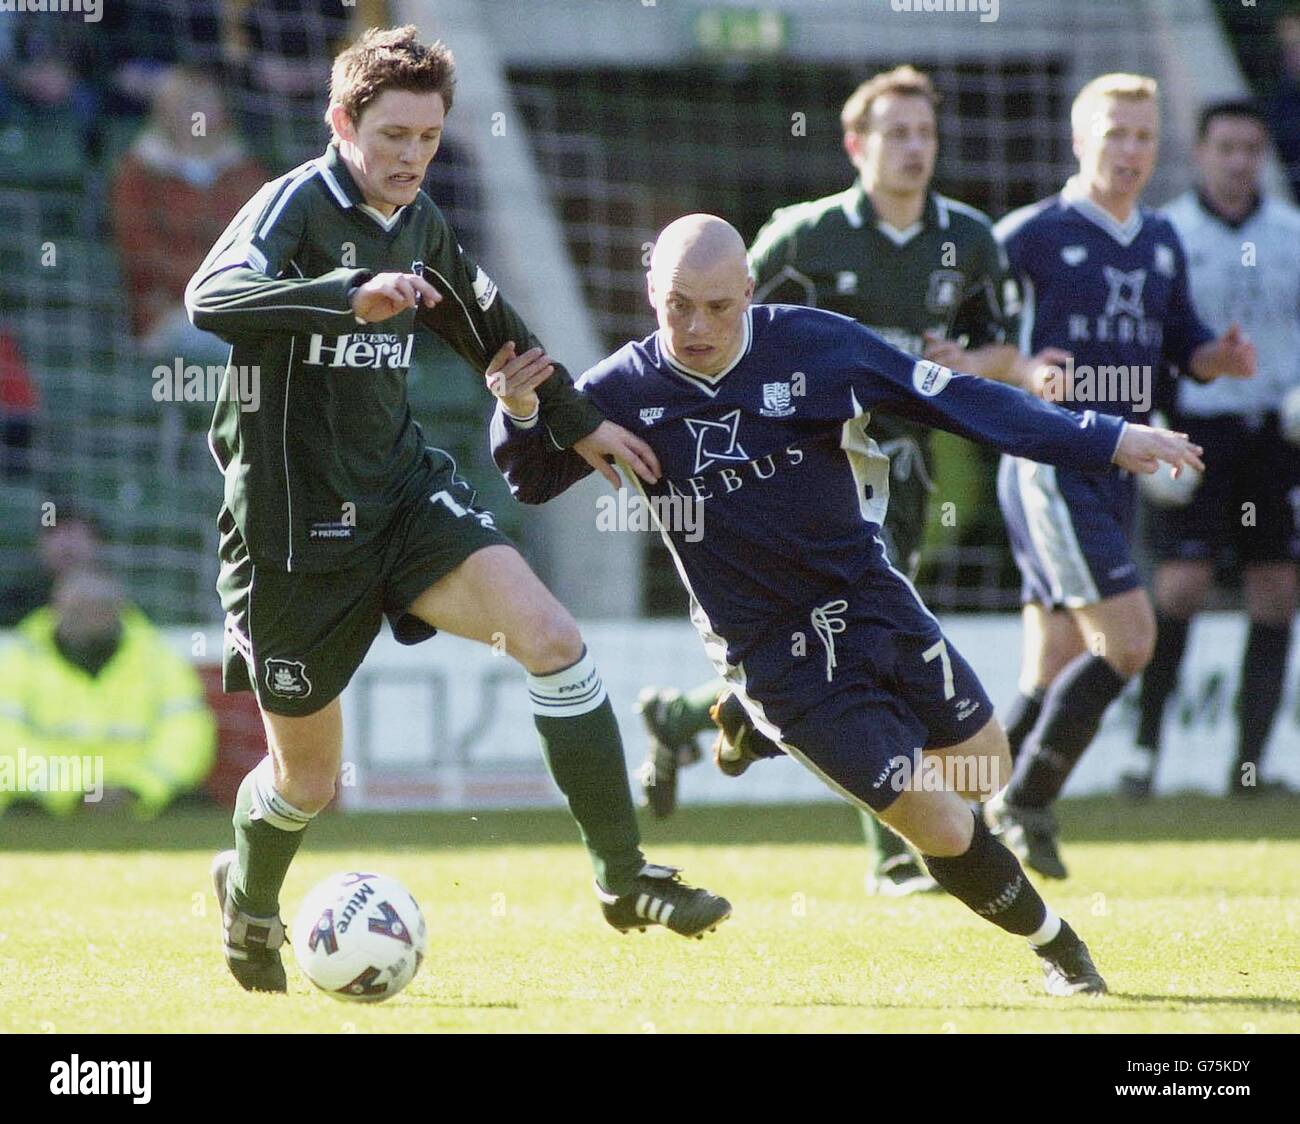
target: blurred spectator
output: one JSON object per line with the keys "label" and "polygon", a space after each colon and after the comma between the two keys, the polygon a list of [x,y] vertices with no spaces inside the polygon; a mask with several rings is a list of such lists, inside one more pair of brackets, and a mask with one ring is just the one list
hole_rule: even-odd
{"label": "blurred spectator", "polygon": [[160,86],[174,64],[183,63],[208,67],[217,65],[222,55],[223,0],[188,0],[182,5],[163,0],[113,0],[104,4],[100,32],[105,109],[111,114],[137,116],[147,113]]}
{"label": "blurred spectator", "polygon": [[36,390],[16,339],[0,328],[0,479],[11,480],[26,478],[31,470],[30,458],[33,418],[38,402]]}
{"label": "blurred spectator", "polygon": [[101,98],[96,75],[95,25],[78,19],[20,18],[10,15],[5,21],[6,26],[0,44],[0,124],[14,118],[20,108],[40,112],[65,109],[75,117],[83,147],[89,154],[94,154]]}
{"label": "blurred spectator", "polygon": [[132,329],[146,355],[164,362],[178,357],[201,365],[225,363],[229,345],[191,325],[183,306],[184,287],[216,239],[241,206],[269,178],[232,129],[218,85],[207,75],[187,67],[174,67],[159,84],[148,123],[117,168],[111,190],[113,227],[127,294]]}
{"label": "blurred spectator", "polygon": [[228,59],[239,94],[240,121],[246,131],[290,163],[320,151],[319,141],[323,136],[318,102],[328,85],[332,59],[364,18],[358,6],[338,0],[232,0],[229,18],[232,26],[227,37]]}
{"label": "blurred spectator", "polygon": [[1275,25],[1275,35],[1281,58],[1278,88],[1268,104],[1269,125],[1295,199],[1300,202],[1300,7],[1279,17]]}
{"label": "blurred spectator", "polygon": [[215,758],[215,723],[194,667],[174,652],[139,610],[124,602],[117,582],[93,570],[75,570],[58,581],[52,604],[29,615],[17,629],[17,642],[0,654],[0,755],[14,759],[8,775],[21,779],[30,774],[32,759],[40,759],[55,777],[54,762],[92,759],[92,777],[79,768],[82,790],[63,784],[60,791],[25,791],[22,784],[0,787],[0,812],[15,799],[32,798],[53,813],[66,816],[81,806],[86,791],[102,783],[102,792],[128,793],[136,816],[151,819],[179,796],[202,783]]}
{"label": "blurred spectator", "polygon": [[49,602],[54,588],[60,578],[73,571],[93,567],[97,562],[102,543],[97,526],[90,516],[61,503],[55,506],[55,524],[40,529],[36,545],[41,570],[32,580],[0,590],[0,627],[13,627],[35,610]]}
{"label": "blurred spectator", "polygon": [[316,99],[327,85],[333,57],[348,38],[353,6],[342,0],[259,0],[245,5],[238,23],[239,40],[247,47],[250,84],[262,93],[280,97]]}

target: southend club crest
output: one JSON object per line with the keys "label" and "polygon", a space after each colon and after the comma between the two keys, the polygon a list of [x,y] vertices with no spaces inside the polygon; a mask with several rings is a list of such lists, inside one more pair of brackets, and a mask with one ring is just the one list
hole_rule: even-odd
{"label": "southend club crest", "polygon": [[789,382],[773,382],[762,384],[763,404],[759,411],[762,416],[779,418],[790,416],[795,413],[795,409],[791,402],[791,386]]}
{"label": "southend club crest", "polygon": [[304,665],[301,661],[273,658],[268,658],[265,662],[266,687],[271,693],[279,697],[292,699],[303,698],[310,694],[312,686],[306,674]]}

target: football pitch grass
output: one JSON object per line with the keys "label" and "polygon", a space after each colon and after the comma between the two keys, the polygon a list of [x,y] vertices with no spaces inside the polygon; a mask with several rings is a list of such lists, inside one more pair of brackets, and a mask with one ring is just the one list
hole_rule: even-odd
{"label": "football pitch grass", "polygon": [[1300,801],[1270,797],[1247,803],[1183,795],[1135,807],[1110,798],[1069,801],[1060,808],[1069,881],[1039,884],[1048,899],[1084,935],[1113,992],[1108,998],[1061,1000],[1045,996],[1037,963],[1024,941],[996,930],[944,895],[885,901],[863,893],[865,858],[853,811],[836,804],[684,808],[669,822],[643,821],[649,858],[685,867],[686,878],[730,897],[734,917],[703,941],[685,940],[661,929],[621,936],[602,922],[572,824],[561,811],[325,816],[314,825],[290,874],[284,898],[286,922],[312,883],[336,870],[361,869],[396,875],[421,902],[431,933],[424,968],[404,994],[377,1006],[339,1003],[314,989],[289,959],[289,996],[248,995],[227,974],[218,951],[219,921],[206,870],[212,853],[231,844],[226,812],[179,811],[149,825],[101,814],[63,821],[10,813],[0,827],[0,1032],[853,1032],[1300,1032]]}

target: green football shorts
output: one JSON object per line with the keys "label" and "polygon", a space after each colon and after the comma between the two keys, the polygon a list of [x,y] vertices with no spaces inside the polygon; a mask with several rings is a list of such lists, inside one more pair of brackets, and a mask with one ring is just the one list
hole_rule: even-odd
{"label": "green football shorts", "polygon": [[910,579],[914,579],[920,565],[922,547],[926,529],[930,493],[933,489],[926,460],[929,455],[929,443],[925,431],[911,423],[886,415],[874,420],[868,431],[891,461],[889,487],[890,491],[888,509],[882,530],[888,558],[892,565]]}
{"label": "green football shorts", "polygon": [[277,566],[255,564],[229,510],[223,506],[219,518],[221,567],[217,585],[225,617],[223,652],[223,687],[229,693],[252,689],[262,710],[286,716],[303,716],[319,710],[342,692],[367,653],[386,614],[398,641],[411,645],[431,638],[437,630],[405,611],[423,591],[459,566],[470,555],[489,546],[514,544],[495,528],[492,513],[473,505],[474,489],[455,476],[453,462],[443,453],[431,449],[425,459],[423,499],[401,509],[384,535],[376,556],[341,570],[321,573],[290,573]]}

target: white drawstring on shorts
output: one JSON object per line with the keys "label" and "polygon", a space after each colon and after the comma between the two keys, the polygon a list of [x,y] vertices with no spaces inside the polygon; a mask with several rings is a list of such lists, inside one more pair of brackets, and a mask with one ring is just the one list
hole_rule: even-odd
{"label": "white drawstring on shorts", "polygon": [[834,635],[846,631],[846,622],[841,616],[847,609],[847,600],[837,599],[815,608],[811,611],[810,616],[815,632],[825,647],[827,660],[826,667],[827,682],[833,681],[833,673],[836,663]]}

